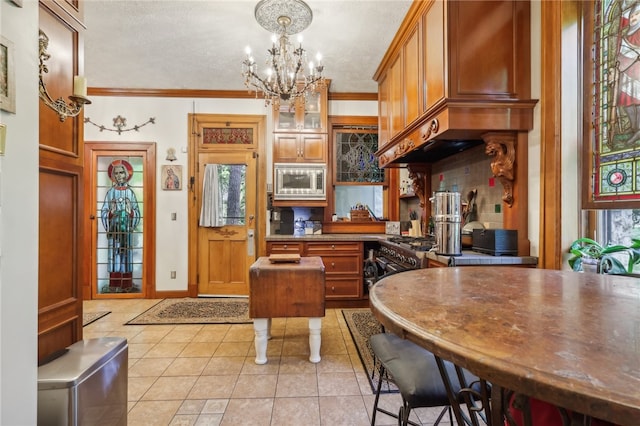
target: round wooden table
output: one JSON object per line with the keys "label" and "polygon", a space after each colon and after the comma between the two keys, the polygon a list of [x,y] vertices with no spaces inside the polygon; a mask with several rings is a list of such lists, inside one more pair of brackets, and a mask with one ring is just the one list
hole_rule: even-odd
{"label": "round wooden table", "polygon": [[[377,282],[369,292],[370,306],[375,316],[387,329],[422,346],[439,357],[467,369],[490,382],[492,386],[536,398],[578,413],[622,425],[640,425],[640,280],[636,278],[550,270],[508,267],[459,267],[423,269],[392,275]],[[493,411],[491,423],[503,425],[501,415]]]}

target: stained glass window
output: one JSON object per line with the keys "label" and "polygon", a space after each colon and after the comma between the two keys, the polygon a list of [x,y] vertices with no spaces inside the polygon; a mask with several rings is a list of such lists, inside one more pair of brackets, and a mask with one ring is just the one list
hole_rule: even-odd
{"label": "stained glass window", "polygon": [[109,156],[100,156],[97,161],[96,180],[97,184],[95,214],[99,221],[97,236],[97,289],[99,294],[112,293],[140,293],[142,289],[143,267],[143,236],[144,202],[144,164],[142,156],[113,157]]}
{"label": "stained glass window", "polygon": [[376,132],[359,130],[344,130],[336,133],[335,141],[336,147],[336,183],[366,183],[368,184],[384,182],[384,169],[379,168],[378,164],[378,160],[375,156],[378,146],[378,136]]}
{"label": "stained glass window", "polygon": [[618,0],[600,0],[595,2],[594,68],[595,92],[594,118],[595,140],[592,169],[593,177],[593,201],[619,201],[640,199],[640,1]]}
{"label": "stained glass window", "polygon": [[245,145],[253,143],[253,128],[203,128],[203,144],[220,144]]}

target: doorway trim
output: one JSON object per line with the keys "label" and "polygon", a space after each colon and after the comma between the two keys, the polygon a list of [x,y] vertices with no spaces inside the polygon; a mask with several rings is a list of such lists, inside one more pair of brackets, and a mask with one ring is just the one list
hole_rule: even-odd
{"label": "doorway trim", "polygon": [[[83,300],[106,298],[155,298],[155,261],[156,255],[155,239],[156,225],[155,221],[156,213],[155,204],[156,182],[156,144],[152,142],[134,143],[108,142],[85,142],[84,157],[85,178],[84,182],[84,206],[85,218],[83,222],[85,229],[83,246],[88,260],[85,266],[91,270],[85,275],[90,277],[87,283],[83,283]],[[145,169],[144,178],[144,203],[145,207],[143,225],[143,288],[141,293],[111,293],[103,295],[98,294],[94,291],[94,287],[97,283],[96,241],[98,218],[95,213],[96,207],[100,201],[96,199],[96,160],[98,156],[131,156],[138,155],[143,156]]]}

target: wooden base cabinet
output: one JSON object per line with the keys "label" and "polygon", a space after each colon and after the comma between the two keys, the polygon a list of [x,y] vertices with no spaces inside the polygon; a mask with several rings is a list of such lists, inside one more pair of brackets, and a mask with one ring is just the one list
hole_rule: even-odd
{"label": "wooden base cabinet", "polygon": [[340,241],[304,242],[267,242],[267,254],[298,253],[302,256],[321,256],[325,269],[325,300],[361,300],[363,296],[363,242]]}

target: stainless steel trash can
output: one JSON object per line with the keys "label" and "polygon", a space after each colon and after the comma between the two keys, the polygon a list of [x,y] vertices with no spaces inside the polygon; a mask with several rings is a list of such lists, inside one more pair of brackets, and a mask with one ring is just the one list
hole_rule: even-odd
{"label": "stainless steel trash can", "polygon": [[128,351],[128,345],[126,339],[118,337],[105,337],[80,341],[68,347],[68,351],[58,358],[38,368],[38,425],[121,425],[126,426],[127,422]]}

